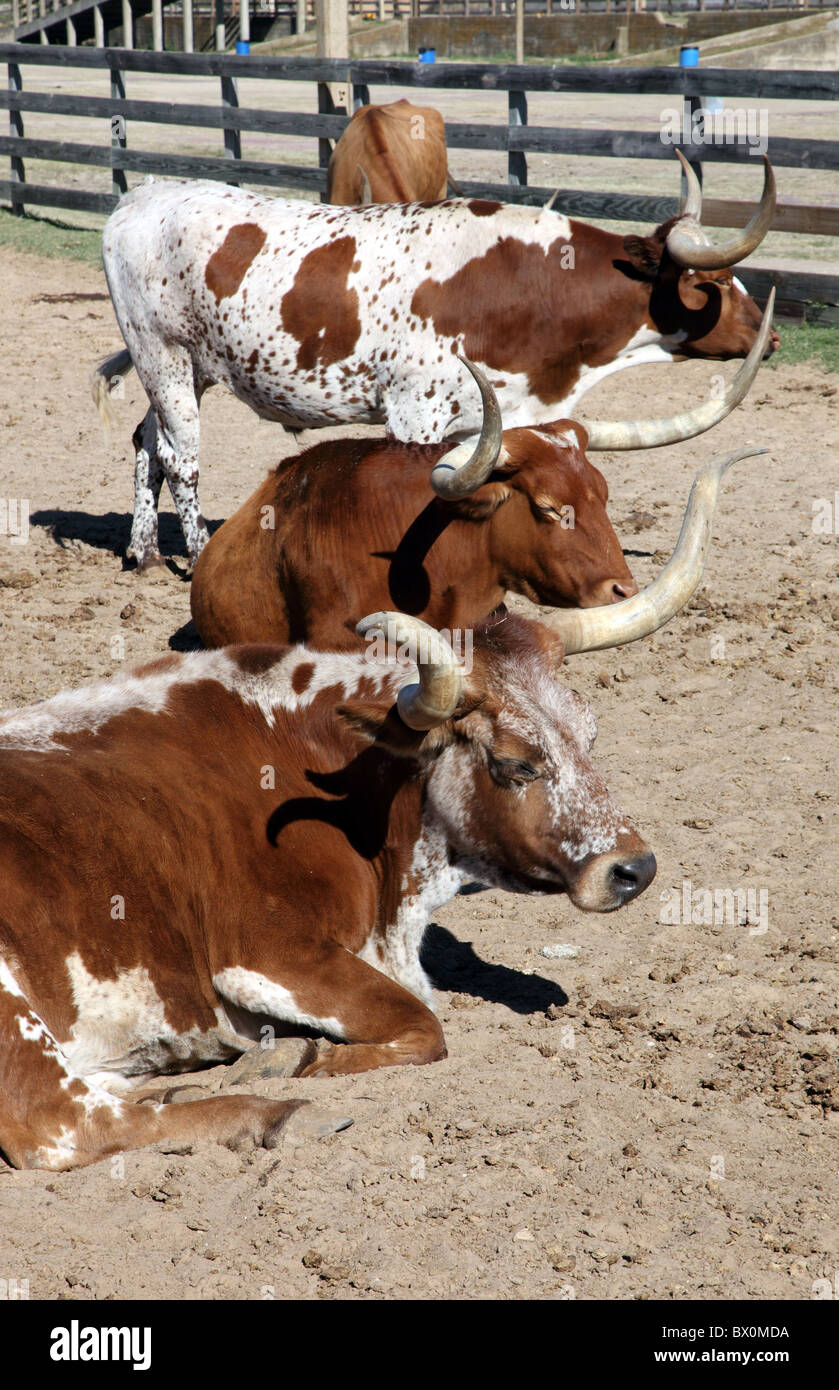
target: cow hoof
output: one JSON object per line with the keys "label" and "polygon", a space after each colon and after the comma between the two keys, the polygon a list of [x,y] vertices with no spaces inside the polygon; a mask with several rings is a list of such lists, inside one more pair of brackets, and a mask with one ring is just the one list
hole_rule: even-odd
{"label": "cow hoof", "polygon": [[263,1147],[274,1148],[284,1143],[300,1144],[319,1139],[344,1130],[354,1123],[353,1117],[339,1116],[307,1103],[298,1110],[273,1133],[267,1132],[263,1140]]}
{"label": "cow hoof", "polygon": [[139,577],[152,571],[166,566],[166,560],[156,551],[140,557],[130,550],[126,554],[126,559],[134,559],[136,563],[136,572]]}
{"label": "cow hoof", "polygon": [[289,1078],[298,1076],[315,1058],[317,1051],[315,1043],[311,1039],[288,1037],[275,1040],[270,1048],[265,1049],[259,1044],[252,1047],[227,1068],[224,1076],[218,1084],[220,1089],[247,1084],[259,1079]]}

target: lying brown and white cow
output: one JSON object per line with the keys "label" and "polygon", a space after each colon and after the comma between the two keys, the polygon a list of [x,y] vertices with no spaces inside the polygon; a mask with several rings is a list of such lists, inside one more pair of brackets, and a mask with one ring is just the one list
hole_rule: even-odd
{"label": "lying brown and white cow", "polygon": [[337,142],[329,163],[327,175],[327,203],[348,206],[372,203],[400,203],[445,199],[448,179],[444,121],[437,109],[416,105],[403,99],[384,105],[365,105],[356,111]]}
{"label": "lying brown and white cow", "polygon": [[609,487],[585,455],[588,448],[652,446],[688,438],[724,418],[745,395],[757,371],[771,327],[771,302],[752,352],[722,396],[669,419],[620,423],[557,421],[538,428],[503,431],[496,395],[481,372],[465,360],[480,389],[485,417],[476,445],[401,445],[390,441],[342,440],[319,444],[282,463],[212,538],[199,557],[192,580],[190,603],[195,626],[206,647],[256,641],[304,641],[323,651],[356,647],[355,624],[369,611],[392,606],[443,630],[468,630],[502,603],[508,590],[550,607],[593,607],[630,598],[638,591],[606,511]]}
{"label": "lying brown and white cow", "polygon": [[587,703],[557,680],[563,653],[613,645],[656,629],[686,601],[701,573],[720,476],[729,460],[706,468],[694,487],[676,554],[648,591],[611,608],[559,612],[555,631],[511,615],[490,620],[477,635],[468,675],[435,630],[400,614],[375,614],[360,625],[373,644],[367,651],[323,654],[301,647],[246,646],[165,658],[109,682],[67,693],[0,718],[0,1151],[15,1166],[66,1169],[163,1139],[275,1144],[296,1105],[252,1096],[209,1098],[171,1107],[137,1105],[128,1094],[136,1082],[220,1061],[246,1049],[268,1018],[317,1030],[331,1037],[301,1074],[327,1076],[441,1058],[446,1049],[418,952],[428,916],[471,878],[523,893],[563,893],[583,911],[612,911],[642,892],[656,873],[654,855],[618,809],[589,759],[596,724]]}
{"label": "lying brown and white cow", "polygon": [[476,200],[340,208],[268,197],[217,184],[162,182],[141,185],[122,199],[102,234],[104,268],[126,350],[101,363],[96,378],[98,405],[107,414],[107,384],[135,365],[151,406],[135,437],[135,507],[129,552],[141,568],[158,560],[157,505],[164,474],[178,510],[192,562],[209,538],[198,499],[199,403],[208,386],[221,382],[261,416],[294,428],[382,422],[399,442],[433,443],[479,430],[477,403],[463,402],[461,353],[477,363],[492,380],[506,428],[529,427],[572,415],[579,397],[608,374],[639,363],[668,362],[685,355],[720,358],[747,355],[760,328],[760,312],[729,269],[758,245],[771,221],[775,204],[774,177],[767,161],[762,201],[749,226],[718,246],[710,246],[698,220],[701,200],[694,174],[686,210],[647,237],[615,235],[548,210]]}

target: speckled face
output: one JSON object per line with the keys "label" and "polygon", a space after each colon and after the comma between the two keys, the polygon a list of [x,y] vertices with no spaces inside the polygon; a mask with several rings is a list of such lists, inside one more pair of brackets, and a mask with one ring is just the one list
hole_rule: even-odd
{"label": "speckled face", "polygon": [[462,867],[479,879],[516,892],[567,892],[577,907],[597,911],[612,911],[648,886],[655,872],[655,861],[647,845],[624,818],[588,757],[596,735],[596,722],[587,701],[554,679],[542,660],[511,657],[493,664],[491,693],[481,706],[458,723],[458,739],[442,753],[429,780],[429,796]]}

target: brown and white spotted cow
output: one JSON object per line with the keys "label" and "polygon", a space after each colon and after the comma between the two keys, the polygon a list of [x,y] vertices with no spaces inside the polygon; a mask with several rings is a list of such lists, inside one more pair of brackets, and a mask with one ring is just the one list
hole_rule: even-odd
{"label": "brown and white spotted cow", "polygon": [[708,468],[695,487],[676,555],[649,591],[612,608],[563,612],[557,633],[517,617],[492,620],[477,635],[469,674],[434,629],[398,614],[375,614],[360,626],[374,641],[368,651],[338,654],[263,645],[171,656],[108,682],[67,693],[0,718],[0,1149],[15,1166],[67,1169],[162,1139],[275,1145],[297,1106],[253,1096],[208,1098],[176,1106],[136,1104],[129,1092],[138,1081],[223,1060],[245,1050],[268,1018],[330,1035],[301,1075],[326,1076],[441,1058],[446,1049],[418,952],[428,916],[470,878],[524,893],[566,894],[583,911],[611,912],[642,892],[656,872],[653,854],[619,811],[589,758],[596,727],[588,704],[556,679],[563,653],[636,637],[665,621],[685,600],[701,572],[722,465]]}
{"label": "brown and white spotted cow", "polygon": [[760,312],[729,269],[759,243],[771,221],[775,203],[774,177],[767,161],[762,201],[749,226],[723,245],[710,246],[699,222],[700,197],[695,179],[684,215],[664,223],[649,237],[614,235],[548,210],[469,200],[344,208],[260,196],[214,183],[146,183],[123,198],[104,229],[102,258],[125,349],[100,365],[95,382],[100,408],[107,414],[107,383],[135,365],[152,406],[136,434],[135,509],[129,551],[141,567],[158,560],[157,504],[164,473],[175,501],[193,562],[209,537],[198,501],[199,403],[208,385],[222,383],[264,418],[293,428],[381,422],[401,442],[433,443],[480,429],[478,404],[465,394],[461,353],[483,368],[498,395],[505,428],[526,427],[569,416],[585,391],[609,374],[637,363],[672,361],[677,354],[720,358],[747,355],[760,328]]}
{"label": "brown and white spotted cow", "polygon": [[354,114],[337,142],[329,162],[327,177],[327,203],[348,206],[370,203],[401,203],[446,198],[448,178],[444,120],[435,108],[416,105],[402,99],[388,104],[362,106]]}
{"label": "brown and white spotted cow", "polygon": [[406,445],[387,441],[335,440],[320,444],[281,464],[209,541],[195,567],[189,596],[194,624],[206,647],[256,641],[303,641],[323,651],[356,647],[355,623],[367,612],[392,606],[440,629],[467,631],[502,603],[508,590],[543,605],[588,608],[625,600],[638,592],[606,510],[608,484],[584,450],[624,444],[652,446],[690,437],[727,415],[747,391],[757,371],[771,326],[771,296],[761,331],[747,359],[722,397],[667,419],[618,423],[558,421],[538,428],[503,431],[496,395],[481,372],[467,361],[483,398],[484,418],[477,445]]}

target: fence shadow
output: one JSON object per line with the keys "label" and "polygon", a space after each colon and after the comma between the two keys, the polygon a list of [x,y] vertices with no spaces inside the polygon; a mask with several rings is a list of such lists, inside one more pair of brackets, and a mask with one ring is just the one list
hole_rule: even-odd
{"label": "fence shadow", "polygon": [[460,941],[447,929],[432,922],[426,930],[421,951],[421,963],[437,989],[470,995],[495,1003],[501,1003],[514,1012],[523,1015],[545,1012],[552,1003],[562,1007],[568,1003],[568,997],[557,983],[537,975],[530,975],[504,966],[486,962],[477,955],[470,943]]}

